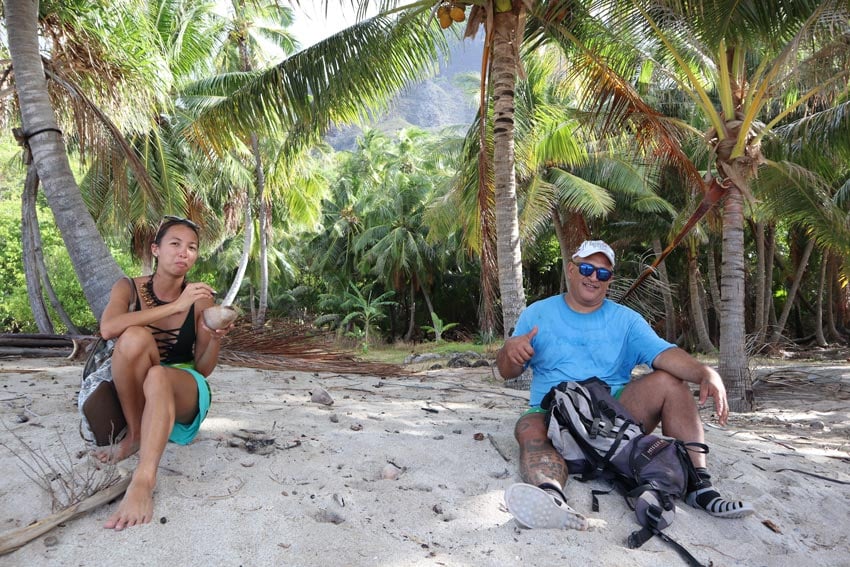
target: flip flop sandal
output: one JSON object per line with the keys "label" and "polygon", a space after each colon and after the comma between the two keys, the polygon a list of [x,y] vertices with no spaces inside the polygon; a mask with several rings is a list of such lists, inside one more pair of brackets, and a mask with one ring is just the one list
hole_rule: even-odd
{"label": "flip flop sandal", "polygon": [[523,483],[518,483],[510,486],[505,492],[505,501],[507,508],[521,527],[536,529],[546,528],[553,529],[574,529],[583,531],[588,529],[589,525],[587,518],[575,511],[565,503],[559,505],[554,497],[542,489],[532,485]]}

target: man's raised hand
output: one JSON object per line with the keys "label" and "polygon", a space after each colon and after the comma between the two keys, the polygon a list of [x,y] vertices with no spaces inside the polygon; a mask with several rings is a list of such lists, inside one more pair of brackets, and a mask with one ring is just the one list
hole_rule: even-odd
{"label": "man's raised hand", "polygon": [[534,356],[534,350],[531,345],[531,341],[536,335],[538,331],[538,327],[534,326],[528,333],[509,338],[505,343],[504,347],[506,356],[508,361],[515,365],[522,366]]}

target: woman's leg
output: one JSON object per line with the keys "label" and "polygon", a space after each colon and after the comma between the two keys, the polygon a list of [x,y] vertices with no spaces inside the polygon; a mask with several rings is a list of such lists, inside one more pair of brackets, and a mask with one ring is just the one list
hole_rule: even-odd
{"label": "woman's leg", "polygon": [[191,422],[198,410],[198,393],[197,384],[193,376],[186,371],[157,365],[149,370],[143,382],[144,410],[142,416],[139,449],[139,461],[130,484],[118,509],[107,521],[103,527],[119,530],[132,526],[150,522],[153,512],[153,493],[156,483],[156,472],[175,421]]}
{"label": "woman's leg", "polygon": [[103,462],[119,462],[138,451],[143,410],[145,406],[143,384],[150,368],[159,365],[160,358],[156,343],[151,333],[143,327],[128,327],[116,342],[112,358],[112,371],[113,379],[127,424],[127,434],[116,447],[96,451],[95,455]]}

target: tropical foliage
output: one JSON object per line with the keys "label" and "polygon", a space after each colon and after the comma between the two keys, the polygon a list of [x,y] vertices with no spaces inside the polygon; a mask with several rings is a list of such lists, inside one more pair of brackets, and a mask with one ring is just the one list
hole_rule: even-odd
{"label": "tropical foliage", "polygon": [[[365,349],[378,336],[390,342],[506,334],[525,302],[564,290],[563,265],[582,238],[605,238],[620,254],[616,299],[648,264],[664,259],[652,278],[624,299],[651,319],[661,334],[692,350],[716,351],[736,409],[749,408],[748,356],[808,337],[822,346],[846,337],[850,185],[848,103],[850,8],[846,0],[795,1],[553,0],[547,2],[482,0],[465,4],[464,24],[448,25],[430,16],[440,2],[356,2],[362,13],[379,13],[309,48],[300,49],[290,32],[291,13],[274,2],[203,3],[186,0],[124,1],[89,8],[43,0],[37,8],[6,1],[7,46],[12,62],[4,76],[21,96],[2,100],[5,124],[16,124],[20,114],[33,165],[0,179],[3,299],[0,312],[6,330],[34,329],[33,280],[21,259],[37,253],[17,222],[27,174],[41,186],[36,209],[47,269],[40,282],[53,288],[76,324],[91,328],[116,273],[150,270],[148,243],[162,214],[188,215],[202,224],[204,256],[195,273],[241,304],[257,326],[281,317],[334,322],[343,335],[355,333]],[[410,128],[387,133],[366,126],[406,87],[434,73],[453,33],[462,30],[468,36],[484,31],[481,73],[475,93],[480,111],[474,122],[445,131]],[[352,123],[367,127],[352,150],[336,152],[321,141],[330,128]],[[78,280],[83,296],[67,287]]]}

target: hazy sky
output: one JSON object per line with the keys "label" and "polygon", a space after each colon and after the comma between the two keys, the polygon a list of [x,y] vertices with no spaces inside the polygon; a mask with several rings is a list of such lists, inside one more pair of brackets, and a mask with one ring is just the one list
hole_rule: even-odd
{"label": "hazy sky", "polygon": [[294,25],[290,28],[298,38],[301,43],[301,47],[305,48],[343,29],[356,21],[355,12],[348,2],[335,2],[331,0],[328,7],[327,14],[321,6],[323,2],[302,1],[300,7],[291,6],[295,17]]}

